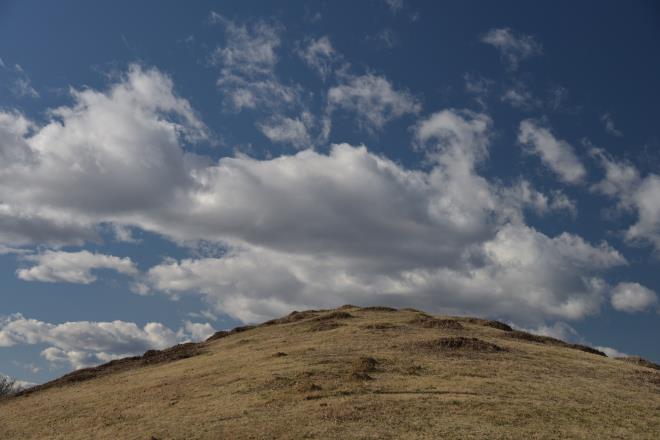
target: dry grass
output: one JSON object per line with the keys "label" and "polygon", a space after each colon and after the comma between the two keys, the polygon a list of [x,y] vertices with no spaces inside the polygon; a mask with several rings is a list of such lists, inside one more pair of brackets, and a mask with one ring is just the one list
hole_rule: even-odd
{"label": "dry grass", "polygon": [[[111,370],[81,382],[61,382],[39,391],[0,402],[0,439],[152,439],[259,439],[263,438],[372,439],[423,439],[442,438],[485,439],[627,438],[654,439],[660,431],[660,372],[640,363],[610,359],[560,344],[519,339],[485,321],[433,316],[439,320],[451,319],[462,324],[463,329],[427,326],[410,323],[421,315],[413,310],[362,309],[349,305],[341,310],[304,312],[265,325],[223,333],[196,347],[195,356],[149,364],[139,357],[131,368]],[[311,327],[327,323],[340,324],[326,331],[310,331]]]}

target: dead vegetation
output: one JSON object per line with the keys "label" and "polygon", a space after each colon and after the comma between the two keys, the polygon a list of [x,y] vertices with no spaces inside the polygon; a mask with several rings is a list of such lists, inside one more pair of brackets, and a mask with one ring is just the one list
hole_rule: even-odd
{"label": "dead vegetation", "polygon": [[387,330],[398,329],[403,328],[399,325],[398,325],[388,322],[376,322],[378,323],[373,323],[364,325],[362,328],[369,330]]}
{"label": "dead vegetation", "polygon": [[309,328],[309,331],[314,332],[333,330],[345,325],[335,320],[322,320],[313,323]]}
{"label": "dead vegetation", "polygon": [[302,311],[304,312],[294,311],[288,315],[282,318],[274,319],[266,322],[262,325],[266,326],[271,325],[285,324],[298,322],[307,319],[317,316],[317,311],[313,310],[307,311]]}
{"label": "dead vegetation", "polygon": [[655,439],[660,428],[660,372],[638,360],[616,360],[590,355],[563,341],[514,332],[485,320],[427,315],[415,310],[386,310],[346,306],[340,309],[297,312],[258,326],[245,326],[217,333],[202,344],[188,344],[117,361],[60,378],[52,385],[0,402],[0,439],[36,438],[79,439],[156,438],[160,439],[273,438],[342,439],[346,438],[411,439],[442,438],[480,439],[625,438]]}
{"label": "dead vegetation", "polygon": [[327,313],[320,316],[318,316],[313,320],[318,321],[337,320],[353,318],[354,316],[351,314],[347,312],[343,311],[332,311],[334,312]]}
{"label": "dead vegetation", "polygon": [[395,312],[399,311],[395,308],[384,306],[371,306],[367,307],[364,307],[360,309],[364,311],[387,312]]}
{"label": "dead vegetation", "polygon": [[513,331],[513,328],[507,324],[499,321],[476,318],[460,318],[462,321],[473,324],[489,327],[508,332]]}
{"label": "dead vegetation", "polygon": [[202,343],[183,343],[164,350],[148,350],[141,356],[137,356],[114,360],[104,364],[94,367],[76,370],[55,380],[17,392],[17,395],[25,395],[50,388],[63,386],[74,383],[86,381],[99,378],[106,375],[115,374],[127,370],[138,368],[144,366],[170,362],[189,358],[203,353]]}
{"label": "dead vegetation", "polygon": [[15,392],[16,388],[16,383],[14,379],[1,375],[0,376],[0,399],[7,398],[11,396]]}
{"label": "dead vegetation", "polygon": [[660,371],[660,365],[649,361],[643,358],[636,356],[631,356],[627,357],[619,357],[615,359],[629,363],[649,368]]}
{"label": "dead vegetation", "polygon": [[443,329],[454,330],[462,330],[464,329],[463,325],[459,322],[455,320],[451,319],[442,319],[436,318],[425,314],[421,314],[408,322],[411,324],[419,326],[426,328]]}
{"label": "dead vegetation", "polygon": [[492,353],[506,351],[505,349],[495,344],[472,337],[444,337],[428,341],[423,341],[418,343],[418,346],[427,350],[445,352],[462,352],[485,353]]}
{"label": "dead vegetation", "polygon": [[601,351],[585,345],[569,343],[552,337],[537,335],[521,331],[514,331],[516,330],[507,333],[507,337],[536,343],[552,345],[573,349],[605,357],[607,355]]}

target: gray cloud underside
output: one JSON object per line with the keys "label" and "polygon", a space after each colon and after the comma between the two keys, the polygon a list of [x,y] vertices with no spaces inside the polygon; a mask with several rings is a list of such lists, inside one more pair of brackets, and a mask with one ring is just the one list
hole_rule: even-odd
{"label": "gray cloud underside", "polygon": [[[414,127],[415,147],[426,154],[428,171],[411,170],[369,151],[365,146],[334,145],[326,155],[309,149],[263,161],[239,155],[215,160],[189,152],[188,144],[209,141],[208,131],[188,102],[175,94],[171,79],[156,70],[132,66],[122,80],[103,93],[95,90],[73,91],[74,105],[51,110],[49,123],[39,127],[14,111],[0,114],[0,128],[0,156],[12,158],[0,164],[0,219],[19,225],[37,223],[49,226],[38,231],[27,226],[0,236],[5,246],[39,243],[80,243],[90,239],[101,225],[114,224],[121,230],[141,228],[182,244],[203,240],[222,244],[228,250],[223,257],[164,261],[142,276],[139,290],[200,294],[217,310],[246,321],[261,320],[297,307],[357,303],[383,303],[415,305],[429,309],[492,314],[530,321],[554,318],[577,319],[597,312],[610,288],[601,276],[608,268],[626,264],[625,258],[605,242],[594,244],[567,232],[552,238],[524,224],[525,212],[575,211],[575,205],[561,193],[543,195],[522,179],[512,187],[489,181],[477,173],[478,165],[488,158],[493,121],[485,114],[449,109],[427,116]],[[88,282],[98,260],[88,262],[78,280]],[[419,111],[413,100],[403,108],[393,106],[394,112]],[[386,88],[375,76],[367,78]],[[114,268],[120,263],[104,261]]]}

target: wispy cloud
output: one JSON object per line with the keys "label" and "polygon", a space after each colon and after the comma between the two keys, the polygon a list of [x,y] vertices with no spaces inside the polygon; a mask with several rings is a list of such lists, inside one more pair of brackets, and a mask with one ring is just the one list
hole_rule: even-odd
{"label": "wispy cloud", "polygon": [[549,129],[541,125],[536,121],[528,119],[521,122],[519,126],[518,140],[526,149],[530,154],[538,155],[543,163],[551,169],[563,182],[572,184],[579,183],[586,177],[586,169],[576,155],[572,146],[564,140],[557,139]]}
{"label": "wispy cloud", "polygon": [[519,67],[520,62],[535,55],[542,53],[542,47],[531,35],[519,34],[508,28],[496,28],[490,30],[481,37],[481,41],[486,44],[493,46],[499,51],[502,58],[506,63],[509,69],[515,70]]}
{"label": "wispy cloud", "polygon": [[601,120],[604,125],[606,132],[611,135],[619,137],[623,136],[622,132],[616,128],[613,117],[610,113],[605,113],[601,116]]}

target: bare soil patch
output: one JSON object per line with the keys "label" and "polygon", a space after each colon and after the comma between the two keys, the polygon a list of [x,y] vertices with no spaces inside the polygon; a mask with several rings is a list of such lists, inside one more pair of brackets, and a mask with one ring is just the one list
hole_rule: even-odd
{"label": "bare soil patch", "polygon": [[507,332],[507,336],[511,338],[530,342],[563,347],[578,350],[597,355],[606,357],[606,354],[601,351],[585,345],[569,343],[558,339],[546,336],[537,335],[521,331],[515,331]]}
{"label": "bare soil patch", "polygon": [[442,329],[457,330],[462,330],[465,328],[458,321],[451,319],[441,319],[432,317],[424,314],[419,314],[421,315],[408,322],[411,324],[420,326],[426,328]]}
{"label": "bare soil patch", "polygon": [[464,352],[471,352],[490,353],[507,351],[505,349],[495,344],[472,337],[446,337],[418,343],[419,347],[430,350],[435,351]]}

